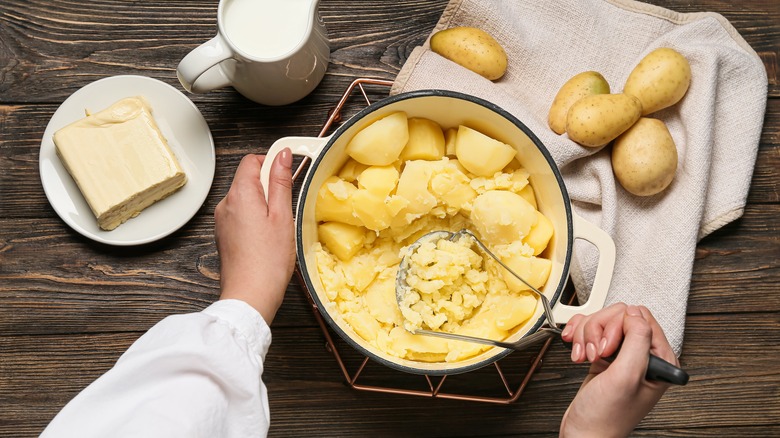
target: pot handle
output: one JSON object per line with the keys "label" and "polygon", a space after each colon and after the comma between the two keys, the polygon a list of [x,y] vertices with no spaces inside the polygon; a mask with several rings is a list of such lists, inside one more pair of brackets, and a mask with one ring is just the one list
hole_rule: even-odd
{"label": "pot handle", "polygon": [[292,154],[305,156],[313,160],[318,157],[329,140],[330,136],[326,137],[286,137],[279,139],[271,145],[267,153],[260,172],[260,181],[263,188],[266,200],[268,200],[268,190],[270,175],[270,169],[277,155],[285,148],[289,148]]}
{"label": "pot handle", "polygon": [[599,258],[593,285],[588,301],[580,306],[571,306],[558,303],[553,310],[553,316],[556,324],[565,324],[576,314],[589,315],[603,308],[612,279],[616,256],[615,244],[611,237],[603,230],[572,212],[573,224],[573,234],[575,239],[583,239],[595,245],[599,252]]}

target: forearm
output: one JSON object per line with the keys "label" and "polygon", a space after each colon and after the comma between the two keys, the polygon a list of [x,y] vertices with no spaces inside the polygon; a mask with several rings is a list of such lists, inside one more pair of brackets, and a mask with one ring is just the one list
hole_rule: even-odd
{"label": "forearm", "polygon": [[262,363],[271,339],[269,328],[254,309],[241,301],[225,300],[214,304],[202,312],[168,317],[155,326],[133,344],[112,369],[95,381],[65,407],[44,432],[45,436],[263,436],[268,430],[268,406],[265,388],[261,380]]}

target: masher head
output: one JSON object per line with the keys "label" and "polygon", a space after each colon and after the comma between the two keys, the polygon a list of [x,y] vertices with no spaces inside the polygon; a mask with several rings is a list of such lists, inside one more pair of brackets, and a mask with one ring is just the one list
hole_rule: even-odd
{"label": "masher head", "polygon": [[529,288],[539,298],[542,303],[545,317],[550,328],[558,329],[554,319],[549,301],[545,295],[510,268],[503,262],[491,251],[487,247],[473,232],[467,229],[462,229],[456,232],[442,230],[436,230],[423,235],[405,249],[401,260],[396,278],[396,285],[395,289],[397,302],[399,307],[403,312],[405,299],[410,293],[414,293],[407,280],[412,262],[412,257],[420,248],[424,244],[429,242],[435,244],[439,241],[445,239],[451,241],[456,241],[461,237],[466,236],[476,243],[479,248],[515,277]]}

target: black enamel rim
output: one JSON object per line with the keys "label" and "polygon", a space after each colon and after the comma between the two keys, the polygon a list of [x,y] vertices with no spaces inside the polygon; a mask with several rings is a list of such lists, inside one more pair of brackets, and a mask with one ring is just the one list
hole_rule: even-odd
{"label": "black enamel rim", "polygon": [[[386,106],[400,101],[424,97],[445,97],[463,100],[482,106],[502,116],[513,124],[530,138],[544,156],[556,179],[562,195],[567,224],[568,238],[564,263],[559,284],[550,301],[551,306],[555,305],[560,298],[568,280],[573,242],[573,223],[570,199],[560,172],[548,150],[529,128],[511,114],[494,104],[474,96],[447,90],[420,90],[395,95],[376,102],[363,109],[339,127],[333,134],[319,155],[311,164],[307,172],[298,198],[299,202],[296,211],[296,238],[297,262],[307,291],[314,301],[320,313],[332,329],[338,333],[341,338],[364,355],[388,367],[408,373],[436,376],[458,374],[475,370],[491,364],[507,356],[513,350],[505,350],[484,360],[468,365],[434,370],[411,367],[385,359],[364,348],[343,331],[325,309],[308,274],[302,239],[303,203],[311,187],[311,179],[323,158],[338,139],[345,131],[366,116]],[[545,323],[543,314],[525,335],[535,332]],[[450,364],[442,362],[445,367]]]}

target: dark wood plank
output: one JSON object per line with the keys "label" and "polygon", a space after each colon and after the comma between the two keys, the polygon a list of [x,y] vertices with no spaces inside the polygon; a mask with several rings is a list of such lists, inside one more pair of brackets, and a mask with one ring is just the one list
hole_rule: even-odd
{"label": "dark wood plank", "polygon": [[[141,74],[158,78],[177,86],[174,72],[177,62],[197,44],[210,38],[216,33],[216,2],[202,0],[195,2],[171,1],[162,6],[152,2],[129,5],[117,0],[94,3],[88,9],[66,2],[31,2],[13,0],[5,2],[5,48],[2,54],[9,61],[1,71],[8,79],[0,83],[0,94],[5,102],[59,102],[85,84],[104,76],[122,74]],[[377,76],[392,79],[412,49],[421,43],[433,27],[446,1],[424,2],[406,0],[395,2],[392,7],[365,5],[356,10],[352,1],[322,1],[321,10],[333,43],[330,75]],[[658,0],[653,3],[681,12],[717,11],[731,22],[765,61],[769,75],[770,95],[778,96],[777,60],[780,49],[776,36],[780,27],[780,8],[771,0],[755,0],[737,3],[665,1]],[[233,91],[221,91],[197,97],[199,102],[222,100]]]}
{"label": "dark wood plank", "polygon": [[[5,1],[4,39],[6,43],[5,57],[12,60],[3,71],[9,78],[0,83],[0,94],[5,102],[25,103],[56,102],[61,101],[82,86],[104,76],[123,74],[140,74],[157,78],[178,86],[174,72],[178,61],[192,49],[216,34],[216,1],[197,1],[145,2],[129,5],[119,0],[92,3],[88,9],[70,2],[29,2],[22,0]],[[408,0],[394,2],[393,7],[378,4],[356,7],[351,1],[322,1],[321,14],[326,24],[332,45],[332,57],[328,75],[355,77],[376,76],[392,79],[412,49],[424,41],[447,2],[442,0],[427,2]],[[197,97],[196,102],[220,101],[235,92],[224,90]]]}
{"label": "dark wood plank", "polygon": [[[274,329],[274,342],[268,355],[264,377],[272,394],[273,436],[300,436],[319,431],[319,436],[357,436],[369,429],[392,436],[424,436],[441,433],[447,436],[473,436],[475,419],[480,419],[479,436],[497,436],[513,431],[543,434],[552,432],[586,372],[585,365],[570,365],[567,351],[560,345],[554,344],[543,365],[519,401],[508,406],[365,392],[348,388],[317,329]],[[762,315],[701,316],[689,318],[682,364],[693,375],[688,387],[671,389],[639,428],[646,434],[664,435],[660,431],[694,435],[699,428],[749,428],[764,425],[775,431],[780,407],[780,388],[776,385],[780,372],[775,365],[780,349],[780,317],[776,312]],[[11,409],[5,415],[16,420],[0,422],[0,434],[26,429],[32,433],[40,430],[65,402],[107,369],[141,333],[116,333],[75,336],[22,336],[0,337],[0,351],[4,352],[3,368],[14,372],[0,374],[0,401]],[[368,384],[398,381],[398,372],[373,363],[365,371]],[[487,368],[470,376],[470,385],[499,386],[497,375]],[[405,382],[420,378],[412,389],[423,388],[424,384],[419,376],[402,375]],[[515,370],[523,371],[527,358],[518,353]],[[359,357],[342,348],[348,361]],[[706,350],[718,347],[717,359]],[[469,415],[452,416],[450,412],[463,412]],[[514,361],[516,356],[509,356],[502,363]],[[306,421],[301,421],[301,412],[306,413]]]}
{"label": "dark wood plank", "polygon": [[[414,47],[425,41],[447,1],[402,0],[392,3],[321,0],[321,11],[331,36],[332,52],[328,73],[316,91],[300,102],[277,109],[254,105],[230,89],[190,96],[205,116],[215,138],[218,166],[211,194],[194,219],[170,237],[143,247],[118,249],[96,244],[71,231],[54,213],[43,194],[38,175],[38,150],[45,125],[63,99],[87,83],[112,74],[139,74],[154,77],[179,88],[174,67],[187,52],[216,33],[216,0],[149,2],[100,1],[85,7],[78,2],[49,0],[7,0],[0,5],[0,407],[0,436],[36,436],[69,399],[112,365],[122,352],[143,332],[166,315],[200,310],[217,298],[219,262],[213,240],[213,209],[229,187],[235,166],[246,152],[263,152],[277,138],[290,135],[316,135],[328,112],[353,78],[365,76],[393,79]],[[693,378],[687,387],[672,389],[635,432],[634,436],[674,437],[723,436],[780,436],[780,321],[779,317],[780,251],[780,135],[780,4],[773,0],[724,1],[716,0],[652,0],[656,4],[681,12],[717,11],[729,20],[757,52],[766,66],[769,85],[767,110],[757,163],[744,217],[705,238],[698,246],[691,285],[682,362]],[[273,420],[270,436],[555,436],[561,416],[586,372],[584,366],[571,364],[564,348],[555,344],[521,400],[508,406],[363,392],[347,388],[300,287],[294,280],[273,326],[274,341],[265,366]],[[493,391],[497,378],[488,368],[446,381],[449,389]],[[371,363],[364,377],[370,383],[418,387],[420,380]],[[503,362],[515,380],[527,363],[527,356],[515,353]],[[338,340],[339,348],[353,371],[362,357]],[[386,88],[374,90],[372,99],[386,95]]]}

